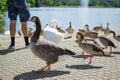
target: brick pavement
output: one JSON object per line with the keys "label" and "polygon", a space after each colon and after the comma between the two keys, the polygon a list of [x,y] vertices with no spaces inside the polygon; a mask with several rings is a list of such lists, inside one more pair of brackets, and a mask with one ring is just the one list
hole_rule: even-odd
{"label": "brick pavement", "polygon": [[[86,62],[89,60],[83,60],[83,56],[78,54],[69,58],[65,61],[61,62],[58,62],[54,64],[52,64],[52,67],[50,71],[48,71],[41,73],[33,73],[32,70],[38,69],[44,66],[45,66],[45,62],[32,54],[29,48],[24,48],[24,42],[23,37],[16,36],[16,46],[15,50],[9,50],[7,49],[9,44],[10,44],[10,39],[8,35],[0,35],[0,42],[2,46],[0,48],[0,80],[120,80],[120,49],[113,49],[113,54],[110,56],[100,56],[96,55],[93,59],[93,61],[91,65],[86,65]],[[65,41],[65,42],[58,44],[62,46],[65,43],[64,47],[66,47],[76,52],[82,51],[79,49],[81,48],[75,47],[74,42],[74,40],[70,39],[69,39]],[[107,51],[106,49],[106,54],[108,54]]]}

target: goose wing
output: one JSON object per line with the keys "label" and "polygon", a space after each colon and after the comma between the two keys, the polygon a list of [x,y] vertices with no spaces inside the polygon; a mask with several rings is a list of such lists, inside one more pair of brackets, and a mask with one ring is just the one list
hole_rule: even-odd
{"label": "goose wing", "polygon": [[109,39],[101,36],[100,38],[99,36],[99,39],[103,45],[107,46],[111,46],[115,48],[116,48],[116,47],[113,42]]}
{"label": "goose wing", "polygon": [[50,41],[39,41],[36,45],[36,51],[40,53],[42,52],[45,56],[46,53],[46,55],[50,55],[54,56],[55,54],[57,56],[66,54],[69,55],[73,55],[77,54],[72,51],[62,47],[58,46],[57,44]]}

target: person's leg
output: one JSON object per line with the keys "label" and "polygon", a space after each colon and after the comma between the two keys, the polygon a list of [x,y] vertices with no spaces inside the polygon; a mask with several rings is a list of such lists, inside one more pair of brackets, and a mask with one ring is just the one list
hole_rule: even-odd
{"label": "person's leg", "polygon": [[10,23],[9,28],[10,26],[10,31],[11,43],[9,47],[10,48],[14,48],[15,44],[15,38],[16,28],[16,24],[17,16],[18,12],[14,6],[15,5],[9,4],[8,7],[8,16],[10,19]]}
{"label": "person's leg", "polygon": [[22,27],[22,31],[24,38],[25,42],[25,46],[29,46],[28,33],[28,31],[27,22],[21,22]]}
{"label": "person's leg", "polygon": [[15,44],[15,39],[16,27],[16,20],[10,20],[10,31],[11,43],[9,47],[10,48],[14,48]]}
{"label": "person's leg", "polygon": [[22,27],[22,31],[24,36],[25,44],[25,46],[29,46],[28,32],[27,21],[29,20],[30,16],[30,14],[26,7],[22,7],[24,8],[19,8],[19,12],[18,10],[19,14],[19,15]]}

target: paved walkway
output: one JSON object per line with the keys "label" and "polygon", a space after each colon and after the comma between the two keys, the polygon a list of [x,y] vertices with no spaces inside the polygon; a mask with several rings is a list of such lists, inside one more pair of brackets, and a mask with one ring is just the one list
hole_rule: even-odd
{"label": "paved walkway", "polygon": [[[86,65],[86,61],[87,62],[89,61],[83,60],[83,56],[78,54],[69,58],[65,61],[61,62],[58,62],[52,65],[51,69],[52,70],[41,73],[33,73],[32,70],[40,69],[41,67],[45,66],[45,62],[40,59],[32,54],[31,50],[28,48],[24,48],[24,42],[23,37],[17,36],[16,39],[16,46],[15,50],[11,50],[7,49],[10,43],[10,39],[8,35],[0,35],[0,42],[2,46],[0,48],[0,80],[120,80],[120,49],[113,49],[113,54],[110,56],[98,56],[96,55],[93,59],[93,61],[91,65]],[[74,41],[71,38],[64,42],[59,44],[59,45],[63,46],[63,45],[64,44],[68,44],[63,47],[66,47],[76,52],[81,51],[78,47],[75,47]],[[107,52],[106,50],[106,54],[108,54]]]}

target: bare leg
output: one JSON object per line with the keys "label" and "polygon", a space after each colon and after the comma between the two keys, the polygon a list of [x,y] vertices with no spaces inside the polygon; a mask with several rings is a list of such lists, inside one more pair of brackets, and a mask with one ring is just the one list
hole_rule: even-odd
{"label": "bare leg", "polygon": [[29,45],[28,32],[27,22],[21,22],[22,27],[22,31],[24,38],[25,42],[25,46],[28,47]]}
{"label": "bare leg", "polygon": [[11,43],[9,47],[9,49],[14,49],[15,43],[15,39],[16,27],[16,20],[10,20],[10,31]]}
{"label": "bare leg", "polygon": [[38,73],[43,71],[50,70],[50,65],[48,65],[42,68],[37,70],[32,70],[37,73]]}
{"label": "bare leg", "polygon": [[22,28],[22,32],[24,36],[24,37],[28,37],[28,31],[27,22],[21,22]]}
{"label": "bare leg", "polygon": [[10,20],[10,35],[11,37],[15,37],[16,29],[16,20]]}

